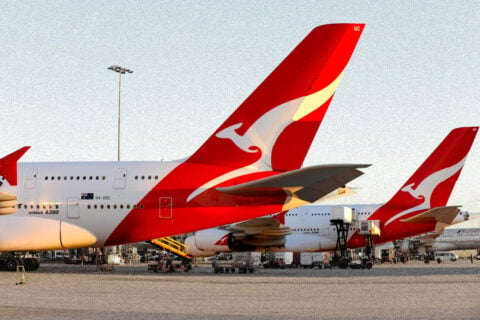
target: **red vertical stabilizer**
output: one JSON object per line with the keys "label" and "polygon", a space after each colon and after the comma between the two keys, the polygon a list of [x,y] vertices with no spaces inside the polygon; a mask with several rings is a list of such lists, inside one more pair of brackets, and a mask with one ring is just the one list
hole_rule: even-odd
{"label": "red vertical stabilizer", "polygon": [[17,185],[17,163],[19,159],[23,156],[30,147],[26,146],[21,148],[14,152],[0,159],[0,175],[4,177],[10,185],[15,186]]}

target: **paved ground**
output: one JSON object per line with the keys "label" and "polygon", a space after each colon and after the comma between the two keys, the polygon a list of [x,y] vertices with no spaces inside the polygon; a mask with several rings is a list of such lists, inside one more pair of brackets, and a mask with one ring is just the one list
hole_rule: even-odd
{"label": "paved ground", "polygon": [[305,270],[301,269],[281,270],[262,270],[252,275],[213,274],[208,267],[195,268],[194,272],[170,274],[155,274],[147,272],[145,265],[125,266],[116,267],[113,273],[97,273],[94,266],[81,267],[58,264],[43,264],[37,272],[27,273],[27,285],[16,285],[16,273],[0,272],[0,319],[208,319],[231,319],[235,320],[258,319],[467,319],[480,319],[480,262],[459,261],[445,264],[411,262],[404,265],[380,265],[371,270]]}

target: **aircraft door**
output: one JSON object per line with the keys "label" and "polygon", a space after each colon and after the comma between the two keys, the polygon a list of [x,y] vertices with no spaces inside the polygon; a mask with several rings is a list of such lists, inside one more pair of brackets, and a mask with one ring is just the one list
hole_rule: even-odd
{"label": "aircraft door", "polygon": [[80,218],[79,209],[79,203],[77,199],[73,198],[69,198],[68,200],[67,198],[67,219],[78,219]]}
{"label": "aircraft door", "polygon": [[114,174],[114,180],[113,189],[125,189],[126,185],[127,169],[125,168],[116,168]]}
{"label": "aircraft door", "polygon": [[25,173],[25,180],[24,185],[25,189],[32,189],[36,188],[36,184],[38,169],[34,168],[35,169],[29,168],[31,169],[27,169]]}
{"label": "aircraft door", "polygon": [[159,218],[166,219],[172,219],[173,217],[172,197],[160,197],[159,200]]}

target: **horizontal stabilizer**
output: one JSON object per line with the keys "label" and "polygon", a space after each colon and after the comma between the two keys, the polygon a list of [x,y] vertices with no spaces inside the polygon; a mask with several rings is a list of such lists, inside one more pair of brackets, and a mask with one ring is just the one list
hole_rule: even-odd
{"label": "horizontal stabilizer", "polygon": [[269,196],[283,192],[291,196],[310,203],[318,200],[332,193],[333,191],[343,187],[347,183],[363,174],[363,172],[357,169],[369,167],[371,165],[361,164],[335,164],[331,165],[320,165],[307,167],[283,173],[273,176],[229,187],[220,187],[216,189],[222,192],[236,195],[251,196]]}
{"label": "horizontal stabilizer", "polygon": [[410,223],[427,223],[434,222],[442,224],[448,225],[452,224],[455,218],[460,211],[459,206],[446,206],[442,207],[438,207],[434,208],[422,213],[406,219],[400,221]]}
{"label": "horizontal stabilizer", "polygon": [[30,147],[24,147],[0,159],[0,175],[4,177],[11,186],[17,186],[17,162],[25,153]]}

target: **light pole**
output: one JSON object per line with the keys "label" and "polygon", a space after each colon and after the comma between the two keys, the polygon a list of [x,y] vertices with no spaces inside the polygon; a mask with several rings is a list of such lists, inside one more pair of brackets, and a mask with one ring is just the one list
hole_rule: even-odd
{"label": "light pole", "polygon": [[133,71],[129,69],[116,65],[112,65],[108,69],[118,73],[119,75],[119,81],[118,102],[118,130],[117,143],[118,147],[117,154],[117,161],[120,161],[120,129],[121,109],[121,75],[127,73],[133,73]]}

